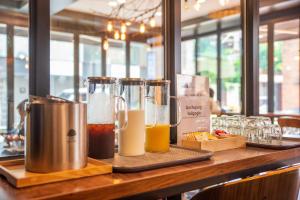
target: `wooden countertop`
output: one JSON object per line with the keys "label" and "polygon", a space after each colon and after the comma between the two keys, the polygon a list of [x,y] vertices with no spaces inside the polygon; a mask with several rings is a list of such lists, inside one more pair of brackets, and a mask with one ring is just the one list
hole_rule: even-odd
{"label": "wooden countertop", "polygon": [[0,199],[32,199],[36,198],[41,199],[98,199],[125,198],[123,197],[142,199],[171,195],[205,186],[215,184],[235,178],[242,177],[256,173],[300,162],[300,148],[281,151],[271,150],[256,148],[247,148],[245,149],[234,149],[215,153],[211,160],[165,168],[136,173],[121,174],[117,173],[84,178],[76,180],[67,181],[20,189],[16,189],[9,185],[4,179],[0,179]]}

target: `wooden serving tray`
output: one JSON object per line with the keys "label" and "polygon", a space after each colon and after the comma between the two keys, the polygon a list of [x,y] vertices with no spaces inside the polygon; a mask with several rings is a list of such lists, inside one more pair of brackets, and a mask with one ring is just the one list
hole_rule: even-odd
{"label": "wooden serving tray", "polygon": [[135,156],[129,157],[121,156],[116,153],[114,158],[105,160],[105,162],[108,162],[112,164],[114,172],[119,172],[123,173],[136,172],[154,169],[165,167],[194,162],[206,160],[210,158],[213,155],[212,152],[206,151],[197,151],[171,145],[169,152],[163,153],[150,153],[146,152],[143,156]]}
{"label": "wooden serving tray", "polygon": [[10,184],[17,188],[21,188],[31,186],[44,184],[62,181],[81,178],[84,177],[92,176],[111,173],[112,171],[112,165],[104,162],[89,158],[87,166],[85,168],[76,170],[67,170],[58,172],[46,173],[35,173],[29,172],[25,170],[24,159],[20,159],[7,161],[0,161],[0,175],[4,176]]}
{"label": "wooden serving tray", "polygon": [[213,152],[220,151],[237,148],[244,148],[246,145],[246,138],[242,136],[236,135],[231,135],[231,136],[215,140],[200,141],[184,139],[182,141],[182,146],[187,148],[194,149],[211,151]]}
{"label": "wooden serving tray", "polygon": [[263,143],[247,142],[247,146],[257,147],[262,148],[278,150],[284,150],[293,148],[300,147],[300,141],[294,141],[290,139],[283,139],[282,141],[274,140],[273,139],[271,143]]}

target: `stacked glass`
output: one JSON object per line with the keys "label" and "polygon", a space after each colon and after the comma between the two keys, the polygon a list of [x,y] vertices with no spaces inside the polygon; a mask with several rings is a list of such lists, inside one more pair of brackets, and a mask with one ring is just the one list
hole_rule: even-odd
{"label": "stacked glass", "polygon": [[280,125],[272,124],[271,119],[267,117],[255,116],[246,117],[242,115],[237,115],[231,116],[223,115],[221,116],[212,118],[212,130],[222,130],[232,134],[245,136],[249,142],[262,143],[272,143],[272,140],[275,140],[281,142],[282,138],[282,131]]}

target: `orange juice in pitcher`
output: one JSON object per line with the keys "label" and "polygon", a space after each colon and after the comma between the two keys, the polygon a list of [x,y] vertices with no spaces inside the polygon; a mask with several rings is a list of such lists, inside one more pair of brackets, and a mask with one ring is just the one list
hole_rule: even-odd
{"label": "orange juice in pitcher", "polygon": [[146,126],[146,131],[145,150],[148,152],[165,152],[169,151],[170,137],[170,125],[168,124],[156,124],[158,125],[150,126],[152,125]]}
{"label": "orange juice in pitcher", "polygon": [[[148,80],[145,82],[146,90],[145,96],[147,99],[145,102],[146,129],[145,148],[146,152],[168,152],[170,145],[170,127],[175,127],[181,122],[181,117],[180,102],[178,98],[170,95],[170,81],[166,80]],[[177,109],[178,116],[178,120],[176,124],[170,124],[170,99],[176,99],[178,111]]]}

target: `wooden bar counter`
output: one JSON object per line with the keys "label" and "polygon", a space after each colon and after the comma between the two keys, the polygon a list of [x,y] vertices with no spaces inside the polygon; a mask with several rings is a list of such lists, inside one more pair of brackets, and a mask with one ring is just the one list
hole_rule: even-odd
{"label": "wooden bar counter", "polygon": [[31,187],[20,189],[16,189],[9,185],[4,179],[0,179],[0,199],[59,199],[114,199],[118,198],[139,199],[148,199],[172,195],[206,186],[223,182],[236,178],[242,177],[288,165],[295,164],[300,162],[300,148],[279,151],[256,148],[248,148],[244,149],[236,149],[223,151],[215,153],[211,160],[153,170],[136,173],[130,173],[124,174],[116,173],[91,177]]}

